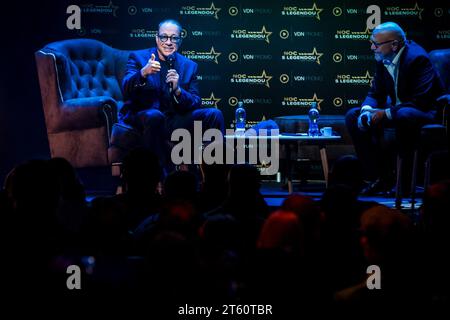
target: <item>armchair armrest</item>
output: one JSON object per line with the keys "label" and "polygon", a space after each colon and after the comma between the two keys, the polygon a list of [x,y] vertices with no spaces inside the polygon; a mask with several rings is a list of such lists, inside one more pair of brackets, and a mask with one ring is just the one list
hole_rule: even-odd
{"label": "armchair armrest", "polygon": [[443,104],[448,104],[446,105],[450,104],[450,94],[446,94],[441,96],[436,100],[439,102]]}
{"label": "armchair armrest", "polygon": [[441,104],[442,108],[442,113],[441,118],[442,125],[446,127],[446,130],[448,130],[448,117],[450,102],[450,94],[445,94],[438,98],[437,101]]}
{"label": "armchair armrest", "polygon": [[48,128],[53,133],[64,131],[76,130],[100,127],[104,125],[108,126],[108,132],[110,133],[112,124],[117,122],[117,103],[113,98],[106,96],[97,96],[99,97],[77,98],[67,100],[63,102],[59,109],[57,121],[52,121],[53,125],[52,128]]}

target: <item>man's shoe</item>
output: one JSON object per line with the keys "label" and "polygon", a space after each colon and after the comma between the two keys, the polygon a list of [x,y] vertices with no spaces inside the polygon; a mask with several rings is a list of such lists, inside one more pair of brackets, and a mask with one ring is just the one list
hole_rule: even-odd
{"label": "man's shoe", "polygon": [[391,185],[384,180],[379,178],[373,182],[369,183],[361,192],[361,195],[372,196],[379,195],[386,196],[390,195]]}

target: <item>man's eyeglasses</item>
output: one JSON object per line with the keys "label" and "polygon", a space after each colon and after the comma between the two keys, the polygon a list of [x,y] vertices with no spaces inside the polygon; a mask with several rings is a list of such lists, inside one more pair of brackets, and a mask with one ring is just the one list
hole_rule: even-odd
{"label": "man's eyeglasses", "polygon": [[375,46],[375,48],[378,48],[383,45],[389,43],[396,41],[397,41],[395,38],[394,40],[390,40],[378,43],[372,40],[369,40],[370,44]]}
{"label": "man's eyeglasses", "polygon": [[172,43],[179,43],[181,41],[181,37],[172,35],[173,36],[162,35],[158,35],[158,37],[162,42],[166,42],[170,39]]}

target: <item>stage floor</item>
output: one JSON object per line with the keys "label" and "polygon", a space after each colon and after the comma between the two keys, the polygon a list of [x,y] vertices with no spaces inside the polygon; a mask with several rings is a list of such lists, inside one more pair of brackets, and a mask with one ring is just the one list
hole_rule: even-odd
{"label": "stage floor", "polygon": [[[119,181],[118,177],[112,177],[109,168],[91,168],[88,170],[77,170],[78,173],[86,188],[87,200],[90,201],[97,196],[106,196],[115,194]],[[281,182],[262,180],[261,191],[268,205],[275,211],[289,195],[286,184]],[[294,193],[300,193],[311,197],[315,200],[320,200],[325,189],[325,182],[322,180],[308,180],[306,181],[294,181],[293,186]],[[402,211],[417,218],[422,201],[423,188],[417,188],[417,193],[414,211],[411,210],[411,203],[409,198],[404,198],[402,204]],[[386,206],[393,208],[395,207],[395,197],[371,196],[360,196],[358,200],[367,201],[374,201]]]}
{"label": "stage floor", "polygon": [[[287,188],[282,183],[272,182],[263,182],[261,191],[265,198],[265,199],[269,206],[274,207],[279,207],[288,195]],[[316,200],[320,200],[325,189],[325,182],[322,180],[310,180],[305,183],[294,183],[294,193],[298,193],[310,196],[311,197]],[[373,196],[359,196],[358,199],[364,201],[374,201],[391,208],[395,207],[395,197]],[[422,197],[423,189],[418,186],[417,191],[414,214],[416,214],[422,203]],[[404,198],[402,202],[402,211],[404,210],[411,211],[411,205],[410,198]]]}

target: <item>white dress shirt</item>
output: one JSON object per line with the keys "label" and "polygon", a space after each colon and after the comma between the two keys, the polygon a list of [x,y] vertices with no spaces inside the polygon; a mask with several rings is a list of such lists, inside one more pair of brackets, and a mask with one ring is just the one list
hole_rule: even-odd
{"label": "white dress shirt", "polygon": [[[394,82],[395,93],[396,97],[396,105],[400,104],[401,102],[398,96],[397,91],[398,76],[400,63],[399,63],[401,55],[404,50],[405,47],[402,47],[398,53],[396,55],[392,61],[384,60],[383,59],[383,63],[387,70],[391,76]],[[388,107],[385,111],[386,115],[388,119],[392,119],[391,111]]]}

